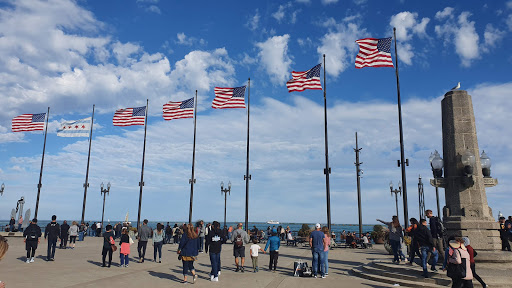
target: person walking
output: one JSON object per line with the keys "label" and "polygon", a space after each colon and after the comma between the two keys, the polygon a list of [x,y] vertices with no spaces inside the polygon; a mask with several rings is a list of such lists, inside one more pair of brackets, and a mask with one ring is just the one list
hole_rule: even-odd
{"label": "person walking", "polygon": [[318,222],[315,226],[315,230],[310,234],[309,243],[312,253],[312,268],[313,278],[317,278],[319,272],[322,278],[326,278],[325,277],[322,265],[323,261],[324,241],[325,235],[321,230],[320,232],[321,226]]}
{"label": "person walking", "polygon": [[125,267],[127,268],[129,263],[130,247],[132,243],[130,243],[130,236],[129,236],[127,227],[122,227],[121,235],[119,244],[120,246],[120,267]]}
{"label": "person walking", "polygon": [[142,224],[139,229],[138,234],[138,248],[137,246],[139,258],[139,263],[143,263],[146,251],[148,241],[151,236],[152,231],[150,227],[147,226],[149,220],[145,219],[144,219]]}
{"label": "person walking", "polygon": [[212,226],[211,224],[211,229],[206,237],[206,241],[205,246],[206,253],[209,253],[211,265],[212,269],[210,273],[210,280],[213,282],[218,282],[218,277],[220,274],[220,268],[221,264],[220,259],[221,254],[222,244],[226,242],[226,238],[224,233],[220,228],[220,223],[217,221],[213,221]]}
{"label": "person walking", "polygon": [[173,232],[173,240],[174,244],[178,244],[179,242],[179,240],[181,236],[181,230],[178,226],[178,224],[175,224],[172,230]]}
{"label": "person walking", "polygon": [[54,261],[55,252],[56,244],[60,234],[60,226],[56,221],[57,217],[58,216],[54,215],[52,216],[52,220],[46,227],[44,237],[48,242],[47,257],[47,261]]}
{"label": "person walking", "polygon": [[190,222],[188,225],[184,224],[184,232],[177,251],[179,255],[178,259],[182,259],[183,269],[183,277],[184,275],[183,283],[187,283],[187,275],[189,270],[193,277],[193,283],[195,283],[197,279],[197,275],[194,266],[194,262],[197,258],[198,253],[200,245],[198,236],[193,226]]}
{"label": "person walking", "polygon": [[96,233],[97,223],[95,222],[91,225],[90,230],[90,235],[91,237],[95,237],[96,235]]}
{"label": "person walking", "polygon": [[326,226],[325,225],[322,229],[322,231],[324,234],[325,235],[324,240],[324,251],[323,249],[324,254],[323,258],[323,262],[322,264],[324,268],[323,267],[324,275],[327,276],[328,274],[328,270],[329,266],[328,261],[328,255],[331,242],[331,239],[328,227]]}
{"label": "person walking", "polygon": [[[247,233],[242,229],[243,225],[242,223],[239,223],[236,230],[232,232],[231,241],[234,245],[233,252],[235,259],[236,268],[235,272],[239,271],[243,273],[244,272],[245,256],[245,248],[244,244],[249,244],[249,237]],[[242,258],[241,259],[240,263],[238,258]]]}
{"label": "person walking", "polygon": [[462,239],[470,257],[470,265],[473,276],[481,285],[484,288],[488,287],[481,277],[476,273],[475,268],[475,259],[473,258],[477,256],[477,252],[474,250],[470,244],[470,241],[468,237],[462,237]]}
{"label": "person walking", "polygon": [[259,251],[263,252],[265,255],[265,252],[258,244],[257,245],[258,241],[257,239],[253,239],[252,242],[253,243],[250,247],[250,253],[253,267],[253,271],[254,273],[259,272],[258,259],[258,255]]}
{"label": "person walking", "polygon": [[69,244],[71,249],[74,249],[75,247],[76,239],[78,235],[79,231],[78,223],[75,221],[73,221],[71,226],[68,231],[69,235]]}
{"label": "person walking", "polygon": [[277,272],[276,271],[279,253],[280,244],[281,240],[276,232],[273,232],[271,237],[269,237],[265,247],[264,252],[266,252],[268,248],[269,250],[270,257],[269,262],[269,271]]}
{"label": "person walking", "polygon": [[398,217],[394,215],[391,222],[386,222],[382,220],[378,219],[375,219],[378,221],[388,226],[389,232],[389,239],[390,245],[392,249],[394,258],[393,259],[393,263],[395,263],[399,264],[400,262],[400,255],[399,251],[401,250],[401,244],[403,240],[403,230],[401,225],[400,225]]}
{"label": "person walking", "polygon": [[439,253],[439,257],[442,261],[444,258],[444,254],[441,252],[445,250],[444,249],[443,237],[444,237],[443,231],[443,227],[439,218],[440,217],[433,216],[433,211],[429,209],[424,212],[426,216],[429,220],[429,224],[430,230],[433,240],[434,246]]}
{"label": "person walking", "polygon": [[158,251],[159,259],[158,263],[161,263],[162,253],[162,247],[165,235],[165,233],[163,229],[163,225],[161,223],[157,223],[157,227],[153,232],[153,238],[154,258],[154,262],[158,262],[156,260],[157,253]]}
{"label": "person walking", "polygon": [[[0,260],[3,258],[7,251],[9,247],[8,242],[7,244],[7,239],[0,235]],[[0,288],[4,288],[6,287],[4,282],[0,281]]]}
{"label": "person walking", "polygon": [[434,257],[432,262],[431,271],[438,271],[435,267],[438,260],[439,254],[434,245],[433,239],[431,234],[427,227],[427,222],[424,218],[420,220],[420,225],[417,230],[415,234],[415,241],[417,241],[419,248],[421,252],[421,256],[423,271],[423,277],[428,278],[429,276],[427,267],[428,253],[431,253]]}
{"label": "person walking", "polygon": [[[111,246],[115,245],[114,237],[114,233],[112,231],[112,227],[109,223],[104,230],[107,230],[103,234],[103,238],[102,261],[102,267],[106,267],[110,268],[111,266],[112,259],[113,247]],[[106,259],[107,253],[109,257],[108,264],[107,266],[106,264]]]}
{"label": "person walking", "polygon": [[165,237],[164,244],[170,244],[170,240],[172,237],[172,229],[168,221],[167,224],[165,227]]}
{"label": "person walking", "polygon": [[60,227],[60,243],[59,248],[61,249],[65,249],[67,248],[68,234],[70,226],[68,225],[66,220],[64,220],[62,225]]}
{"label": "person walking", "polygon": [[465,267],[466,277],[460,278],[456,275],[449,275],[452,279],[452,288],[473,288],[473,284],[472,282],[473,276],[472,271],[470,265],[470,256],[466,248],[463,243],[464,242],[461,238],[457,237],[449,242],[448,263],[448,269],[450,272],[450,265],[462,265],[462,259],[466,260],[465,261]]}
{"label": "person walking", "polygon": [[23,233],[24,240],[26,248],[27,254],[26,264],[27,263],[33,263],[34,261],[35,252],[39,243],[40,243],[40,238],[42,234],[40,228],[37,224],[37,220],[35,217],[30,223]]}
{"label": "person walking", "polygon": [[411,224],[406,230],[406,231],[411,239],[411,248],[409,254],[409,260],[408,265],[413,265],[415,256],[416,254],[421,260],[421,256],[417,242],[415,238],[415,233],[416,233],[419,226],[419,223],[416,218],[410,218],[410,224]]}

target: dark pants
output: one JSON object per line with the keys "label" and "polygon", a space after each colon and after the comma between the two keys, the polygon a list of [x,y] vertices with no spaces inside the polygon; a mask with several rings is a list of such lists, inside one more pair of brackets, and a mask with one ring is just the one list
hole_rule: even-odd
{"label": "dark pants", "polygon": [[204,247],[204,237],[199,237],[200,245],[199,251],[202,252]]}
{"label": "dark pants", "polygon": [[277,264],[279,253],[278,251],[270,251],[269,269],[270,270],[274,269],[273,270],[275,271],[277,266]]}
{"label": "dark pants", "polygon": [[214,276],[214,277],[218,277],[218,273],[220,270],[220,253],[211,253],[210,251],[210,257],[211,265],[212,269],[210,274]]}
{"label": "dark pants", "polygon": [[183,261],[182,259],[183,267],[183,275],[187,275],[188,273],[188,271],[195,271],[194,265],[194,261]]}
{"label": "dark pants", "polygon": [[179,237],[180,236],[177,235],[173,236],[173,240],[174,244],[178,244],[179,242]]}
{"label": "dark pants", "polygon": [[483,286],[481,287],[486,287],[486,284],[480,276],[476,274],[475,268],[475,264],[474,263],[470,264],[470,266],[472,271],[473,277]]}
{"label": "dark pants", "polygon": [[112,247],[107,247],[109,248],[103,247],[102,252],[102,262],[104,267],[105,265],[105,264],[107,253],[109,257],[108,265],[109,267],[111,266],[112,258]]}
{"label": "dark pants", "polygon": [[101,228],[97,228],[96,231],[96,237],[100,237],[101,235]]}
{"label": "dark pants", "polygon": [[47,260],[54,259],[56,246],[57,240],[58,239],[50,239],[48,238],[47,259]]}
{"label": "dark pants", "polygon": [[390,238],[390,243],[393,253],[394,257],[393,262],[399,262],[399,252],[400,246],[401,244],[399,240],[391,240]]}
{"label": "dark pants", "polygon": [[502,250],[505,251],[511,251],[511,249],[509,241],[507,238],[508,237],[501,237],[502,245]]}
{"label": "dark pants", "polygon": [[414,260],[416,253],[421,260],[421,255],[419,251],[419,247],[415,244],[414,243],[414,238],[413,240],[413,244],[411,245],[411,249],[409,255],[409,260],[412,264],[414,261]]}
{"label": "dark pants", "polygon": [[29,258],[33,258],[38,245],[38,241],[37,240],[35,241],[26,241],[27,259]]}
{"label": "dark pants", "polygon": [[65,248],[67,247],[68,235],[69,234],[63,234],[62,233],[61,238],[60,248]]}
{"label": "dark pants", "polygon": [[147,244],[148,241],[139,241],[138,244],[138,251],[139,259],[142,259],[143,262],[145,256]]}
{"label": "dark pants", "polygon": [[162,249],[163,241],[161,242],[155,242],[154,245],[154,259],[156,263],[156,259],[157,253],[158,251],[159,259],[163,258],[162,257]]}
{"label": "dark pants", "polygon": [[452,288],[472,288],[474,287],[472,281],[472,280],[454,279],[452,279]]}

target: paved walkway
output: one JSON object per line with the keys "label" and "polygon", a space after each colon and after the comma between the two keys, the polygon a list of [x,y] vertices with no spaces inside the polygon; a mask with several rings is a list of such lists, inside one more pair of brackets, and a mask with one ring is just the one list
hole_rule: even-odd
{"label": "paved walkway", "polygon": [[[119,252],[114,252],[112,268],[101,268],[101,256],[102,238],[86,237],[85,241],[78,242],[75,249],[56,250],[55,262],[45,262],[47,245],[43,238],[36,252],[35,263],[25,263],[26,253],[22,239],[9,237],[9,251],[0,263],[0,280],[5,282],[7,288],[20,287],[122,287],[175,287],[182,286],[182,266],[176,255],[177,245],[169,244],[163,246],[163,263],[153,263],[153,248],[149,242],[145,263],[137,263],[131,258],[129,268],[119,268]],[[329,255],[329,276],[325,279],[292,277],[293,262],[299,259],[306,260],[311,266],[311,254],[309,248],[281,246],[278,264],[278,272],[274,273],[267,271],[269,255],[259,254],[260,273],[252,273],[250,256],[246,264],[246,273],[235,273],[231,244],[225,244],[221,255],[222,273],[218,283],[209,281],[210,264],[208,253],[200,254],[195,266],[199,278],[194,287],[209,287],[222,285],[223,288],[242,287],[296,288],[301,287],[390,287],[390,285],[370,281],[347,275],[354,265],[359,266],[372,260],[389,258],[385,253],[382,245],[375,245],[375,249],[364,250],[342,249],[330,250]],[[132,247],[131,256],[137,256],[136,243]],[[250,250],[246,247],[247,256]],[[193,279],[189,276],[189,283]]]}

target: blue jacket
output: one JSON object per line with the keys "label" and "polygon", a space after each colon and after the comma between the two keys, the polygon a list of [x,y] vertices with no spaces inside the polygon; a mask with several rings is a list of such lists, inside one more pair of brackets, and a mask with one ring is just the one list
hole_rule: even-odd
{"label": "blue jacket", "polygon": [[274,251],[279,250],[280,244],[280,240],[278,236],[272,236],[270,237],[269,237],[266,245],[264,250],[267,251],[267,250],[270,246],[270,251]]}
{"label": "blue jacket", "polygon": [[199,238],[192,239],[188,238],[187,234],[185,233],[184,233],[180,242],[178,250],[182,251],[181,252],[180,255],[185,256],[196,256],[198,255],[198,251],[200,247],[199,244],[200,246]]}

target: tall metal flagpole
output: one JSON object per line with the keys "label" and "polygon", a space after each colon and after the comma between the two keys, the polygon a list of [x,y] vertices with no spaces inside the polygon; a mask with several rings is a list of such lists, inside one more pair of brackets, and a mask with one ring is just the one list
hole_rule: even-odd
{"label": "tall metal flagpole", "polygon": [[40,173],[39,182],[37,187],[38,187],[37,197],[36,204],[35,212],[34,217],[35,218],[37,219],[38,210],[40,195],[40,193],[42,185],[42,177],[44,162],[45,151],[46,141],[47,132],[50,107],[48,107],[48,111],[46,117],[46,122],[45,133],[42,157]]}
{"label": "tall metal flagpole", "polygon": [[145,126],[144,137],[143,154],[142,163],[141,176],[141,180],[139,183],[140,188],[139,203],[138,208],[137,229],[141,228],[140,227],[141,206],[142,198],[142,197],[144,182],[143,180],[144,172],[145,155],[146,141],[147,125],[148,111],[149,101],[147,98],[147,102],[145,114]]}
{"label": "tall metal flagpole", "polygon": [[194,184],[196,181],[195,177],[194,179],[195,171],[195,156],[196,136],[196,126],[197,116],[196,112],[197,108],[197,89],[194,101],[194,128],[193,149],[192,170],[191,180],[190,178],[189,181],[190,185],[191,183],[190,201],[189,212],[189,223],[192,223],[192,218],[193,198]]}
{"label": "tall metal flagpole", "polygon": [[395,62],[397,85],[398,109],[399,123],[400,145],[400,149],[401,159],[399,165],[401,166],[402,182],[403,201],[404,211],[404,224],[407,229],[408,226],[408,209],[407,192],[406,177],[406,173],[405,166],[408,165],[408,161],[405,160],[404,151],[404,143],[403,136],[402,119],[401,104],[399,80],[398,63],[397,45],[396,38],[396,29],[394,26],[393,30],[394,34],[395,46]]}
{"label": "tall metal flagpole", "polygon": [[324,78],[324,111],[325,133],[325,150],[326,168],[324,169],[324,173],[326,176],[326,187],[327,209],[327,226],[330,231],[331,229],[331,220],[330,199],[330,192],[329,175],[331,172],[331,170],[329,166],[328,155],[328,139],[327,124],[326,91],[326,77],[325,58],[325,54],[323,54]]}
{"label": "tall metal flagpole", "polygon": [[354,150],[356,154],[356,161],[354,164],[356,165],[357,185],[358,208],[359,224],[359,235],[361,238],[362,232],[362,215],[361,198],[360,179],[360,175],[361,169],[359,168],[362,163],[363,162],[359,162],[359,154],[362,149],[358,147],[358,141],[357,132],[355,133],[356,139],[356,147]]}
{"label": "tall metal flagpole", "polygon": [[84,190],[83,208],[82,209],[81,223],[84,223],[85,210],[86,204],[87,188],[89,187],[88,178],[89,174],[90,156],[91,150],[92,136],[94,119],[94,115],[95,105],[93,104],[92,116],[91,121],[90,133],[89,140],[89,147],[87,165],[85,183],[83,184]]}
{"label": "tall metal flagpole", "polygon": [[245,230],[249,232],[248,221],[249,197],[249,180],[251,180],[251,176],[249,173],[249,136],[250,110],[250,78],[248,78],[248,105],[247,116],[248,114],[247,123],[247,148],[246,169],[246,174],[244,175],[244,179],[246,182],[246,192],[245,223]]}

